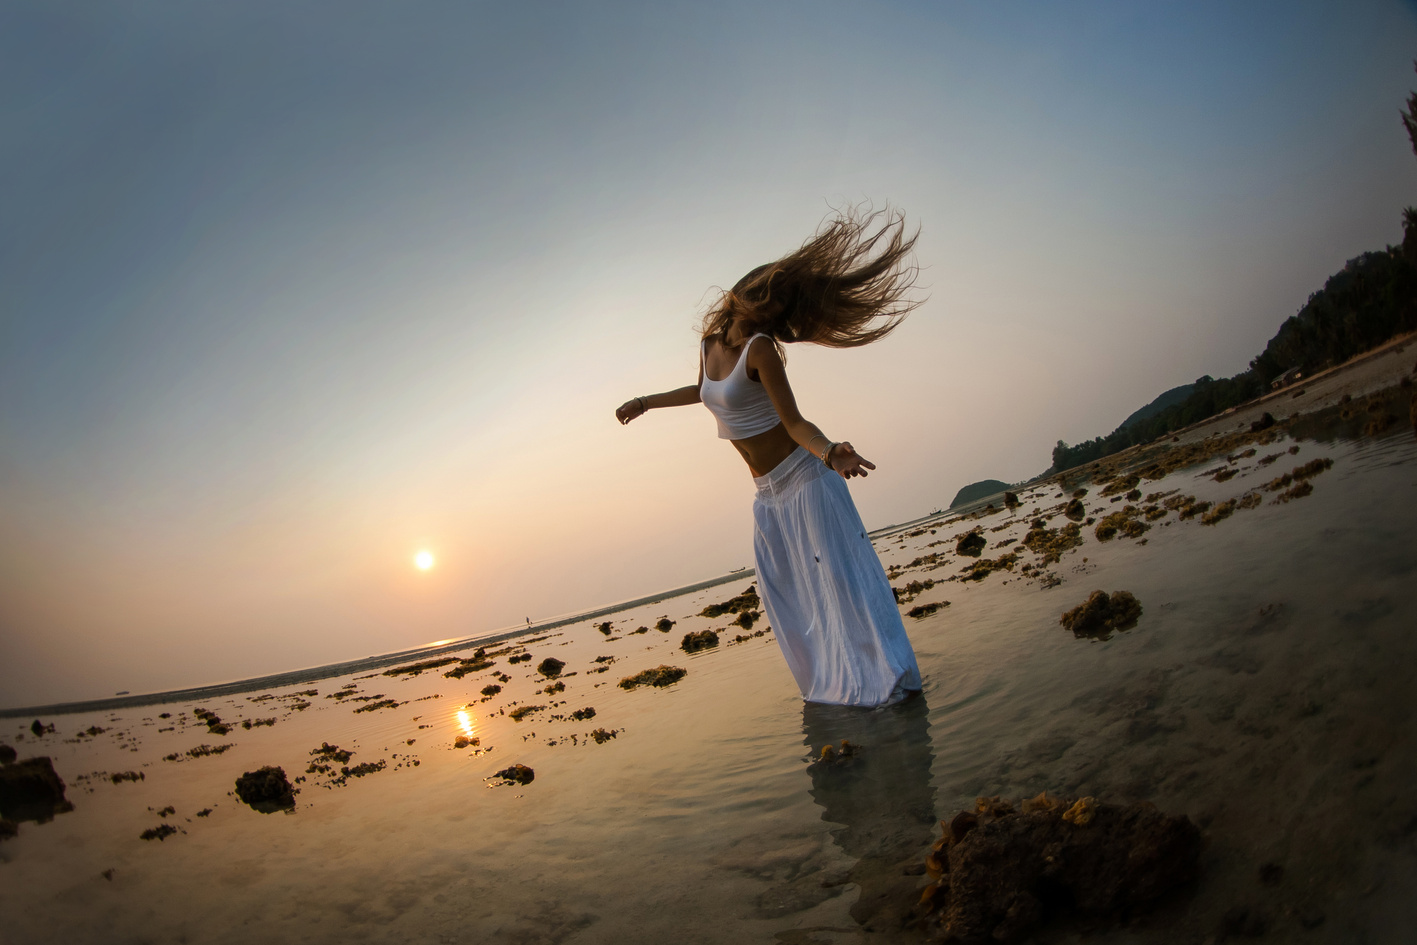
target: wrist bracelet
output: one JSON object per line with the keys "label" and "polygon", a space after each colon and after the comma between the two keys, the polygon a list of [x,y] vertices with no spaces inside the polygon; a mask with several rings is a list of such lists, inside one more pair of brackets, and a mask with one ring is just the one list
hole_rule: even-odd
{"label": "wrist bracelet", "polygon": [[641,413],[647,413],[648,407],[647,402],[644,397],[638,395],[635,399],[639,404],[641,409]]}
{"label": "wrist bracelet", "polygon": [[831,441],[823,434],[820,433],[811,437],[805,447],[811,452],[811,444],[818,438],[826,439],[829,445]]}
{"label": "wrist bracelet", "polygon": [[832,468],[830,462],[830,453],[839,443],[828,441],[828,444],[822,455],[822,462],[828,469]]}

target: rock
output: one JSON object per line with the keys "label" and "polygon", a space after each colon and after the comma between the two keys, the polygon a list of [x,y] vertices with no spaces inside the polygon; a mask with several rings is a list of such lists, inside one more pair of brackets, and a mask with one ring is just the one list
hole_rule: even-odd
{"label": "rock", "polygon": [[495,665],[495,662],[486,656],[484,648],[479,648],[470,659],[460,660],[458,665],[443,675],[447,678],[459,679],[472,672],[477,672]]}
{"label": "rock", "polygon": [[494,776],[509,782],[519,783],[524,785],[532,782],[535,776],[534,769],[521,764],[514,764],[497,772]]}
{"label": "rock", "polygon": [[[974,812],[962,812],[944,825],[942,837],[926,860],[927,871],[936,882],[926,888],[920,900],[931,911],[926,924],[949,940],[970,943],[1018,941],[1046,922],[1049,912],[1063,913],[1069,910],[1094,922],[1133,916],[1171,889],[1191,881],[1197,876],[1201,838],[1198,828],[1186,817],[1167,816],[1146,803],[1124,806],[1052,797],[1045,793],[1018,806],[996,798],[979,798]],[[1086,819],[1074,812],[1087,810]]]}
{"label": "rock", "polygon": [[722,603],[708,605],[700,612],[700,616],[714,618],[730,613],[738,613],[757,610],[761,608],[761,601],[757,593],[755,584],[750,584],[744,592]]}
{"label": "rock", "polygon": [[0,841],[2,841],[16,837],[18,834],[18,824],[12,821],[4,819],[0,819]]}
{"label": "rock", "polygon": [[641,685],[649,685],[657,687],[664,687],[675,683],[687,675],[687,670],[666,665],[662,665],[653,669],[647,669],[633,676],[622,678],[618,684],[622,689],[631,690]]}
{"label": "rock", "polygon": [[30,728],[35,737],[41,737],[46,734],[51,734],[55,733],[55,728],[54,724],[43,725],[40,720],[36,719],[31,724]]}
{"label": "rock", "polygon": [[320,748],[311,750],[310,755],[316,757],[325,762],[347,763],[353,755],[353,751],[341,749],[337,746],[322,741]]}
{"label": "rock", "polygon": [[1259,432],[1267,429],[1275,425],[1276,421],[1270,412],[1265,412],[1259,419],[1252,422],[1250,426],[1250,433]]}
{"label": "rock", "polygon": [[168,836],[174,835],[179,832],[178,828],[167,824],[161,824],[157,827],[144,830],[139,839],[148,840],[156,839],[162,842]]}
{"label": "rock", "polygon": [[1019,498],[1016,493],[1007,490],[1004,494],[1004,501],[1006,506],[1011,510],[1017,508],[1020,503]]}
{"label": "rock", "polygon": [[1070,520],[1076,522],[1080,522],[1086,515],[1085,507],[1080,499],[1074,498],[1067,503],[1064,509],[1064,515]]}
{"label": "rock", "polygon": [[0,744],[0,764],[8,765],[14,763],[17,757],[17,752],[12,746]]}
{"label": "rock", "polygon": [[979,557],[987,546],[987,540],[977,528],[962,536],[958,541],[956,547],[956,552],[961,555],[973,557]]}
{"label": "rock", "polygon": [[718,646],[719,641],[716,633],[710,629],[686,634],[681,641],[681,648],[687,653],[695,653],[702,650]]}
{"label": "rock", "polygon": [[559,675],[565,666],[564,662],[553,657],[547,657],[537,667],[539,673],[549,678],[554,678]]}
{"label": "rock", "polygon": [[33,820],[42,824],[52,820],[55,814],[71,811],[74,806],[65,798],[65,784],[55,771],[49,756],[40,756],[0,767],[0,817],[10,821]]}
{"label": "rock", "polygon": [[236,782],[236,794],[238,799],[260,812],[269,813],[294,807],[294,791],[282,768],[277,766],[265,766],[254,771],[244,773]]}
{"label": "rock", "polygon": [[609,636],[612,631],[612,621],[606,621],[595,626],[602,634]]}
{"label": "rock", "polygon": [[1117,591],[1109,596],[1105,591],[1095,590],[1083,604],[1061,615],[1060,624],[1080,638],[1087,637],[1106,639],[1113,630],[1125,629],[1135,623],[1143,611],[1141,605],[1131,593],[1126,591]]}
{"label": "rock", "polygon": [[667,617],[661,617],[655,624],[656,629],[667,634],[677,622],[670,619]]}
{"label": "rock", "polygon": [[1058,562],[1063,554],[1072,548],[1082,544],[1081,529],[1078,523],[1070,523],[1059,530],[1046,528],[1042,519],[1034,521],[1022,540],[1025,547],[1041,556],[1040,566]]}
{"label": "rock", "polygon": [[1129,538],[1138,538],[1152,527],[1136,519],[1140,511],[1136,506],[1128,504],[1120,510],[1103,517],[1094,530],[1095,537],[1100,541],[1108,541],[1115,537],[1119,532]]}

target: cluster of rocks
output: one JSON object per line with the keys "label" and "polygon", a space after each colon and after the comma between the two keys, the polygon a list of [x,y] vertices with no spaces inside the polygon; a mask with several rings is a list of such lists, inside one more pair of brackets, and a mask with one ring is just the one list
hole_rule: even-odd
{"label": "cluster of rocks", "polygon": [[1058,798],[1044,793],[1016,805],[997,797],[979,798],[973,811],[962,811],[947,822],[925,865],[932,882],[922,893],[926,929],[950,941],[973,943],[1018,941],[1052,919],[1075,915],[1095,921],[1134,915],[1171,890],[1195,880],[1201,847],[1201,831],[1185,816],[1167,816],[1148,803],[1123,806],[1101,803],[1092,798]]}

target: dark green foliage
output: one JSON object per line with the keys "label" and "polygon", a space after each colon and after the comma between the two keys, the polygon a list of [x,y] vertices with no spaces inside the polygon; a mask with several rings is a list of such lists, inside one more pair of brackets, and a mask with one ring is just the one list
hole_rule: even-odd
{"label": "dark green foliage", "polygon": [[1154,416],[1167,408],[1184,402],[1194,392],[1195,384],[1188,384],[1172,388],[1160,395],[1148,404],[1134,412],[1121,423],[1119,427],[1127,427],[1139,421]]}
{"label": "dark green foliage", "polygon": [[1417,270],[1399,251],[1368,252],[1349,261],[1341,271],[1328,279],[1323,289],[1313,294],[1297,315],[1287,319],[1261,355],[1251,362],[1251,369],[1268,379],[1296,365],[1310,373],[1326,365],[1339,363],[1382,343],[1397,334],[1417,328]]}
{"label": "dark green foliage", "polygon": [[1267,381],[1248,370],[1234,377],[1216,380],[1207,375],[1196,380],[1192,393],[1183,401],[1129,426],[1120,427],[1105,437],[1099,437],[1070,447],[1060,440],[1053,450],[1053,470],[1061,470],[1080,466],[1136,445],[1147,443],[1174,430],[1180,429],[1258,396],[1267,389]]}
{"label": "dark green foliage", "polygon": [[[1403,122],[1408,134],[1415,155],[1417,155],[1417,91],[1409,94],[1407,101],[1407,108],[1400,112]],[[1414,61],[1414,69],[1417,69],[1417,61]]]}

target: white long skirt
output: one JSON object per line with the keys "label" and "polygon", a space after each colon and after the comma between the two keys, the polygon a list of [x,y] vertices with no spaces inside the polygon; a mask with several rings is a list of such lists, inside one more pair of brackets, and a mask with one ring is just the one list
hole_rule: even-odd
{"label": "white long skirt", "polygon": [[843,479],[801,446],[767,475],[756,478],[754,553],[760,593],[776,639],[806,702],[864,706],[886,705],[921,687],[920,673],[884,570],[869,539]]}

